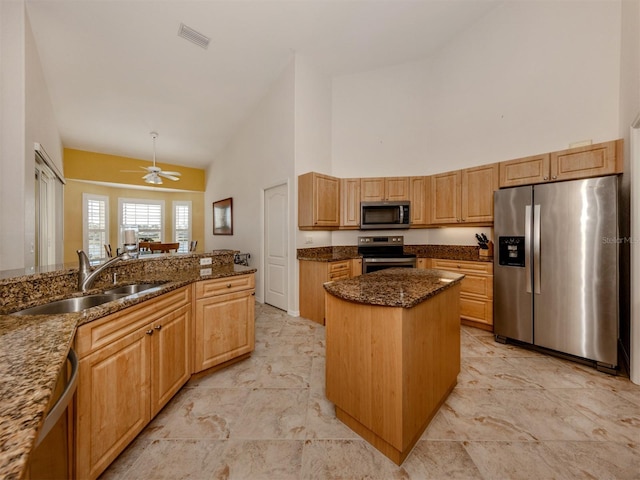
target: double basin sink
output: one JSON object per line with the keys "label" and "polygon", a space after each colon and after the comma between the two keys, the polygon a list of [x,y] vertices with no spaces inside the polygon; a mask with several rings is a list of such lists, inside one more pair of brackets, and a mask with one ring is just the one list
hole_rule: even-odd
{"label": "double basin sink", "polygon": [[131,295],[145,291],[162,285],[162,283],[142,283],[122,286],[106,290],[102,293],[70,298],[56,301],[32,307],[12,313],[12,315],[29,315],[74,313]]}

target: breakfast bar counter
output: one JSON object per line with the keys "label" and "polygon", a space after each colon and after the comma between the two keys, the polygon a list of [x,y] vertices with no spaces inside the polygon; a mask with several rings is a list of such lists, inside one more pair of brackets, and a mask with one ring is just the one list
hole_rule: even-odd
{"label": "breakfast bar counter", "polygon": [[357,277],[325,284],[326,296],[326,395],[334,404],[338,418],[398,465],[402,463],[456,384],[460,366],[460,282],[464,276],[439,270],[387,269]]}

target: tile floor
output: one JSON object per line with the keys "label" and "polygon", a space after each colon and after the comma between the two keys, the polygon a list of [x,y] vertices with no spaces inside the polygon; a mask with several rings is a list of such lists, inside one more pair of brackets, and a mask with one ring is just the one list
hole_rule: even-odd
{"label": "tile floor", "polygon": [[332,405],[324,397],[324,328],[306,319],[292,317],[270,306],[256,304],[256,349],[251,358],[213,374],[189,382],[100,478],[105,479],[486,479],[640,479],[640,387],[623,378],[609,376],[590,368],[516,347],[497,344],[488,332],[462,327],[462,367],[457,386],[400,468],[335,419]]}

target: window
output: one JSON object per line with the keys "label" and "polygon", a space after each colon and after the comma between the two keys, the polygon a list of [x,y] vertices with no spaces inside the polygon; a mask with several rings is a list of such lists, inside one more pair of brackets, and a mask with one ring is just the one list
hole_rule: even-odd
{"label": "window", "polygon": [[[141,199],[127,199],[119,198],[119,224],[122,232],[124,226],[138,226],[138,237],[139,241],[163,241],[163,233],[164,201],[149,200]],[[119,242],[122,243],[122,238]]]}
{"label": "window", "polygon": [[104,245],[109,243],[109,235],[108,210],[109,200],[107,196],[102,196],[83,193],[83,248],[90,260],[97,260],[104,259],[106,256]]}
{"label": "window", "polygon": [[191,239],[191,216],[192,206],[191,201],[173,201],[173,236],[174,242],[180,242],[180,247],[178,252],[185,253],[189,251],[189,243]]}

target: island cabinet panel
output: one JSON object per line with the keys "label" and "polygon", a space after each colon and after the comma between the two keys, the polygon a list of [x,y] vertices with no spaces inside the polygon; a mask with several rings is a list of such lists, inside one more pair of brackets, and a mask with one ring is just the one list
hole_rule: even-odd
{"label": "island cabinet panel", "polygon": [[493,331],[493,264],[489,262],[480,262],[432,259],[432,268],[465,274],[465,278],[461,281],[460,307],[460,316],[462,324]]}
{"label": "island cabinet panel", "polygon": [[340,224],[340,179],[326,175],[314,172],[298,176],[298,226],[302,229],[308,229],[333,227],[337,228]]}
{"label": "island cabinet panel", "polygon": [[249,354],[255,349],[255,276],[251,274],[218,279],[196,282],[196,296],[194,322],[194,361],[193,374],[202,371]]}
{"label": "island cabinet panel", "polygon": [[75,348],[79,358],[79,376],[76,415],[76,478],[96,479],[189,378],[191,367],[190,361],[191,287],[184,287],[79,327],[77,332]]}
{"label": "island cabinet panel", "polygon": [[326,397],[335,404],[337,417],[397,464],[402,463],[456,383],[460,369],[459,284],[455,284],[412,308],[386,307],[348,302],[327,293],[326,352]]}

